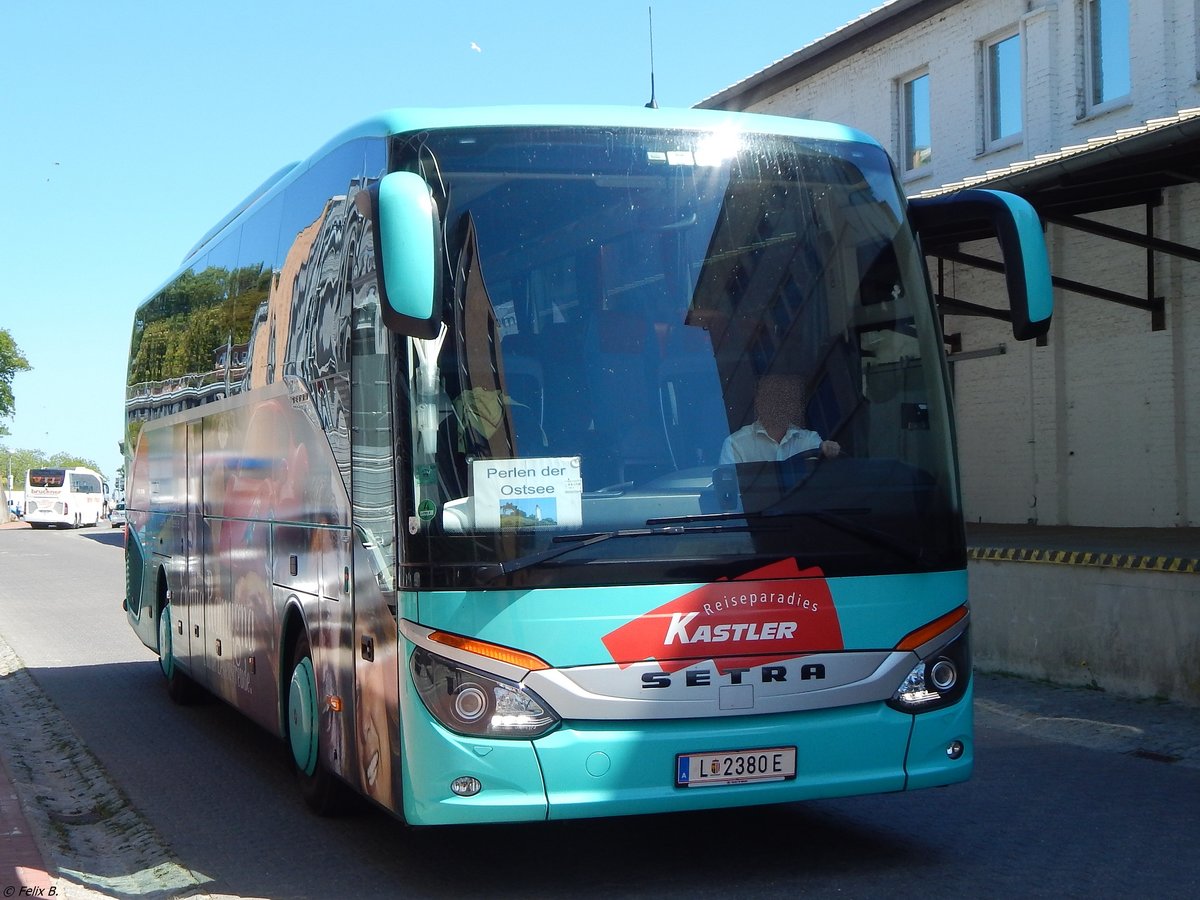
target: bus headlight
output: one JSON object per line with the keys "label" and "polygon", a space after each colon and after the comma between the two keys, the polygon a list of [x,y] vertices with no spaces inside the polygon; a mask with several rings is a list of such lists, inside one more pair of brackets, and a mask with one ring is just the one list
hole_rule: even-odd
{"label": "bus headlight", "polygon": [[460,664],[417,647],[410,658],[410,667],[414,683],[425,705],[441,725],[456,733],[474,736],[531,739],[547,733],[559,724],[560,718],[541,698],[521,685]]}
{"label": "bus headlight", "polygon": [[901,712],[918,713],[944,708],[957,702],[964,694],[970,679],[971,663],[967,631],[963,633],[922,660],[911,670],[888,702],[889,706]]}

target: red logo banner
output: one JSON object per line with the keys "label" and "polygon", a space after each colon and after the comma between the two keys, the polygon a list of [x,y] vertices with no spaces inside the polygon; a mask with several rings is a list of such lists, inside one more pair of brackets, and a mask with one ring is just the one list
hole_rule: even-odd
{"label": "red logo banner", "polygon": [[811,653],[844,649],[839,619],[823,572],[818,568],[800,570],[793,558],[752,571],[737,578],[704,585],[623,625],[601,638],[611,656],[623,668],[644,660],[656,659],[665,672],[677,671],[698,660],[713,660],[721,672],[748,664],[761,664]]}

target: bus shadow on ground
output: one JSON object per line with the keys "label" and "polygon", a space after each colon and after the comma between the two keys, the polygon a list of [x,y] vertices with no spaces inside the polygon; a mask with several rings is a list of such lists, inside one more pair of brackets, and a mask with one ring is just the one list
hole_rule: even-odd
{"label": "bus shadow on ground", "polygon": [[91,530],[81,536],[96,543],[120,548],[124,546],[124,529],[111,529],[109,530]]}
{"label": "bus shadow on ground", "polygon": [[[49,743],[55,753],[92,758],[79,769],[80,785],[59,784],[52,793],[79,800],[103,780],[114,785],[96,797],[94,814],[50,815],[60,841],[51,853],[61,875],[93,888],[106,885],[118,895],[169,896],[196,890],[239,896],[318,896],[395,897],[398,884],[409,897],[494,897],[498,892],[530,896],[723,896],[772,895],[786,885],[834,889],[849,868],[867,866],[883,878],[910,871],[914,858],[937,859],[937,850],[898,824],[912,815],[894,808],[879,822],[877,806],[852,800],[663,815],[527,824],[414,829],[363,802],[336,819],[311,815],[298,794],[283,743],[217,699],[181,708],[168,699],[155,658],[105,665],[35,669],[28,672],[53,702],[29,707],[62,712],[70,726]],[[123,804],[137,815],[101,818]],[[135,853],[128,844],[130,829],[142,835]],[[80,745],[67,752],[61,741],[73,736]],[[151,885],[154,870],[168,881]]]}

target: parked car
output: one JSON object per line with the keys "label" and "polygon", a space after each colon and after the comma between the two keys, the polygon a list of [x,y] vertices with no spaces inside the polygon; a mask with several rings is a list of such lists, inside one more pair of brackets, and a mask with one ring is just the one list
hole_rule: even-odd
{"label": "parked car", "polygon": [[110,512],[110,522],[112,527],[123,527],[126,523],[126,514],[125,503],[121,502],[116,505],[114,509]]}

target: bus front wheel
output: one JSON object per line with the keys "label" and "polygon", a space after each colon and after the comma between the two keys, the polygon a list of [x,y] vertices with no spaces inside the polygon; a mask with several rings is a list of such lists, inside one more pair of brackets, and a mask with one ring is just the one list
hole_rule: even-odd
{"label": "bus front wheel", "polygon": [[305,802],[317,815],[328,816],[337,814],[343,807],[344,790],[338,780],[322,763],[320,751],[320,708],[316,674],[307,635],[301,634],[294,645],[291,656],[291,675],[287,689],[286,728],[292,766]]}
{"label": "bus front wheel", "polygon": [[195,684],[188,675],[179,668],[173,649],[173,621],[171,605],[169,601],[158,609],[158,646],[160,666],[167,681],[168,696],[176,703],[186,705],[193,701],[195,694]]}

